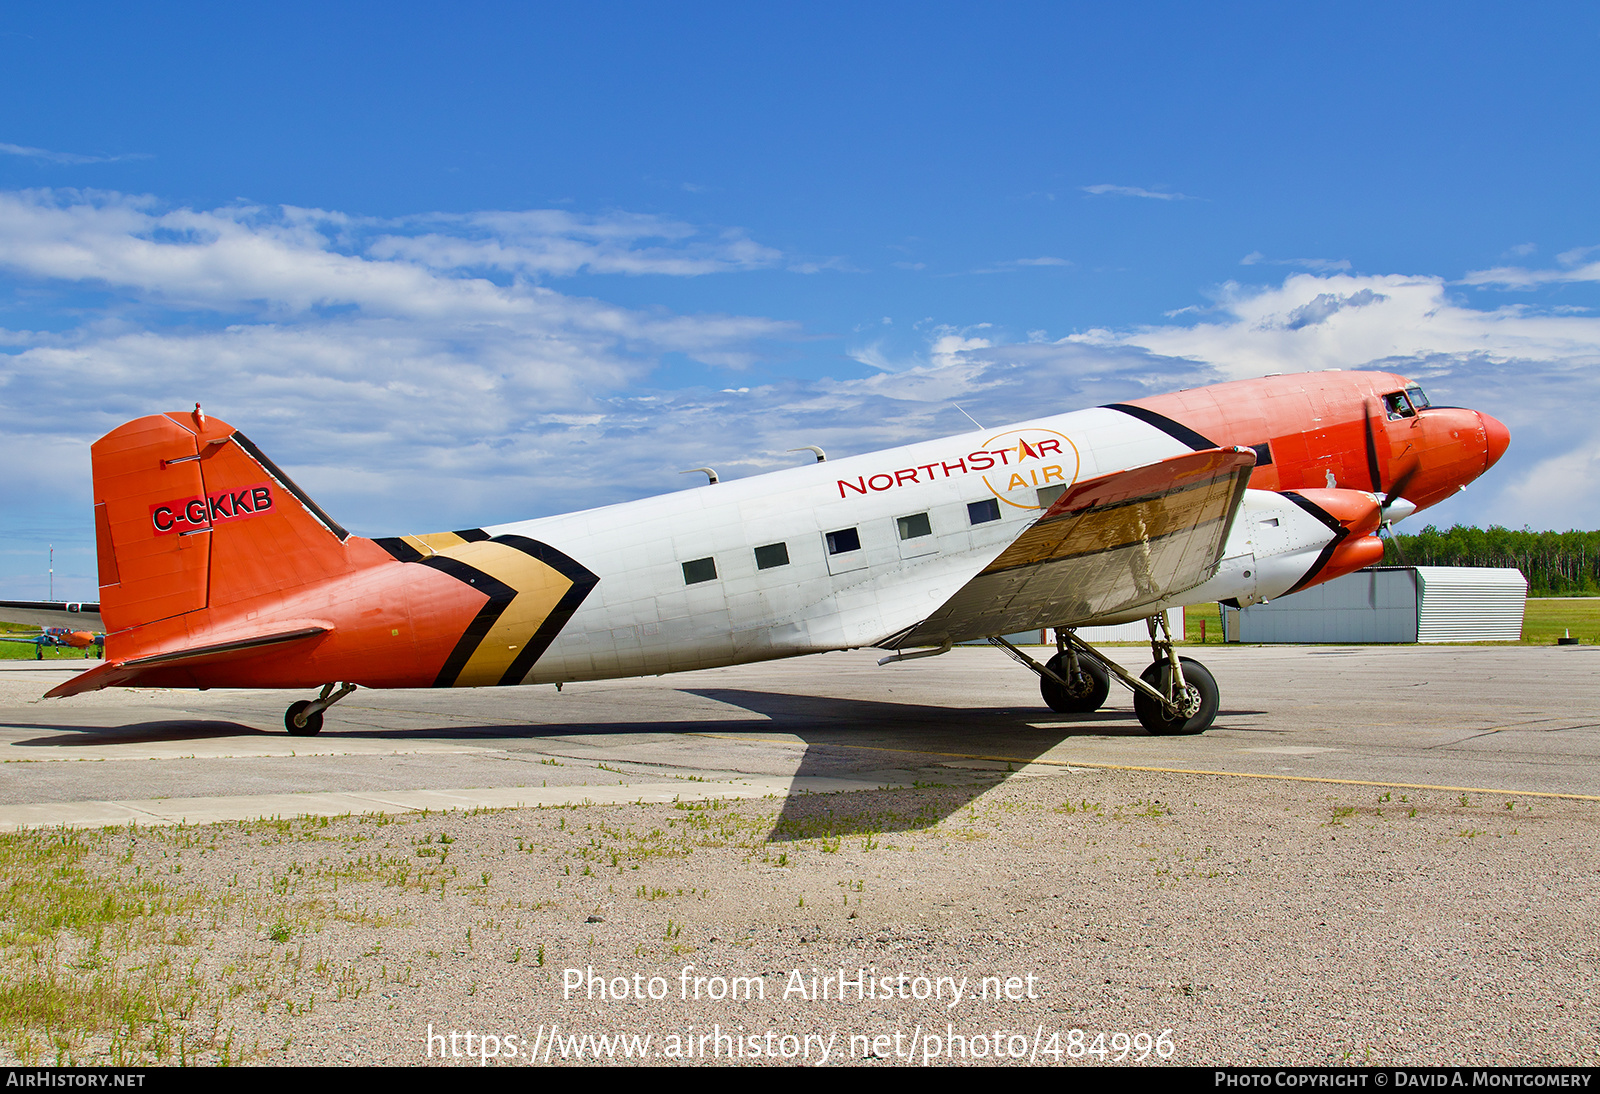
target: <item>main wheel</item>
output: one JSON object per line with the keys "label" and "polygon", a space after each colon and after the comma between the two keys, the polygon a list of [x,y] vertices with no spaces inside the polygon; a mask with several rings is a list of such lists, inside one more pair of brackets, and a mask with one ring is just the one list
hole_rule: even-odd
{"label": "main wheel", "polygon": [[1046,667],[1067,682],[1068,687],[1064,687],[1048,677],[1040,676],[1040,688],[1043,699],[1052,710],[1061,713],[1086,713],[1095,711],[1103,704],[1109,691],[1110,675],[1100,662],[1079,652],[1077,658],[1078,672],[1069,678],[1067,669],[1068,659],[1065,653],[1058,653],[1048,661]]}
{"label": "main wheel", "polygon": [[290,705],[286,711],[285,724],[289,734],[297,736],[313,736],[319,733],[323,725],[323,712],[317,711],[305,716],[304,725],[297,725],[295,718],[312,705],[310,700],[301,700]]}
{"label": "main wheel", "polygon": [[[1176,716],[1169,714],[1165,706],[1141,692],[1135,692],[1134,705],[1139,720],[1152,735],[1190,735],[1202,733],[1212,725],[1219,709],[1219,693],[1215,680],[1205,666],[1188,658],[1180,658],[1186,693],[1179,700],[1183,710]],[[1169,664],[1163,660],[1150,665],[1141,675],[1142,681],[1165,694],[1171,670]]]}

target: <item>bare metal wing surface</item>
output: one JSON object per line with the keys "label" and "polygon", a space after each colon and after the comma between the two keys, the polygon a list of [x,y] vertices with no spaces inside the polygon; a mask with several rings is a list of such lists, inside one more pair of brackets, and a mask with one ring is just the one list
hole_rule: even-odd
{"label": "bare metal wing surface", "polygon": [[920,624],[882,644],[890,649],[930,646],[1046,627],[1064,627],[1150,614],[1166,600],[1205,582],[1215,571],[1256,460],[1250,450],[1218,448],[1189,454],[1082,482],[1066,492],[989,565]]}

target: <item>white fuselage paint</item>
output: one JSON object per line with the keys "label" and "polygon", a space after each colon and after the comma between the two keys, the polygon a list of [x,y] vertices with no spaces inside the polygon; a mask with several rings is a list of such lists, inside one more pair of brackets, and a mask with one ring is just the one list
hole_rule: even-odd
{"label": "white fuselage paint", "polygon": [[[484,529],[491,535],[518,534],[548,543],[587,567],[601,579],[524,681],[538,683],[657,674],[872,645],[924,619],[998,556],[1040,513],[1038,487],[1065,485],[1191,452],[1165,432],[1118,411],[1096,408],[716,484],[612,506]],[[1276,493],[1248,490],[1215,577],[1162,603],[1161,607],[1237,597],[1245,605],[1283,593],[1302,577],[1333,534],[1324,525]],[[784,543],[789,564],[759,570],[754,549]],[[829,555],[827,535],[855,528],[860,550]],[[683,563],[714,559],[716,579],[688,585]],[[932,534],[902,540],[898,518],[926,514]],[[998,499],[1001,519],[973,524],[968,504]]]}

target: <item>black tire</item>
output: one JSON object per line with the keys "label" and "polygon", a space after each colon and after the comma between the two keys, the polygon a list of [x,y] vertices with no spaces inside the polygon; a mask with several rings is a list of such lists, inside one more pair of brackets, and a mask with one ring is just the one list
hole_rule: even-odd
{"label": "black tire", "polygon": [[1063,653],[1058,653],[1048,661],[1046,667],[1073,686],[1066,688],[1047,677],[1040,676],[1040,687],[1042,698],[1051,709],[1059,713],[1088,713],[1099,709],[1108,695],[1110,684],[1110,674],[1100,662],[1080,652],[1077,657],[1078,669],[1075,679],[1067,679],[1067,656]]}
{"label": "black tire", "polygon": [[306,716],[304,726],[296,725],[296,717],[312,705],[310,700],[301,700],[290,705],[286,711],[285,724],[289,734],[297,736],[313,736],[319,733],[323,725],[323,712],[319,711]]}
{"label": "black tire", "polygon": [[[1195,713],[1187,718],[1170,716],[1162,704],[1140,692],[1135,693],[1134,701],[1135,711],[1140,721],[1151,735],[1192,735],[1202,733],[1212,725],[1219,709],[1219,692],[1216,682],[1204,665],[1188,658],[1180,658],[1185,685],[1198,693],[1199,705]],[[1142,680],[1164,694],[1170,673],[1170,667],[1165,660],[1151,664],[1141,675]]]}

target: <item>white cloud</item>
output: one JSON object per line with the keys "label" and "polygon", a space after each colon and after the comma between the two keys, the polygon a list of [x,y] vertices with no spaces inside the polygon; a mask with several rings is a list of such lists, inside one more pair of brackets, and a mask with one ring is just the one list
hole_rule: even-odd
{"label": "white cloud", "polygon": [[1530,289],[1547,284],[1600,281],[1600,260],[1585,262],[1600,246],[1587,246],[1566,251],[1555,256],[1562,269],[1535,269],[1508,266],[1470,272],[1462,279],[1462,283],[1477,286],[1500,286],[1513,289]]}
{"label": "white cloud", "polygon": [[970,271],[976,274],[990,274],[1012,272],[1033,268],[1066,267],[1073,265],[1070,260],[1053,256],[1031,257],[997,262],[990,266]]}
{"label": "white cloud", "polygon": [[1088,194],[1099,195],[1109,194],[1167,201],[1178,200],[1195,200],[1185,194],[1151,190],[1139,187],[1125,186],[1110,184],[1098,184],[1079,188]]}
{"label": "white cloud", "polygon": [[[773,267],[781,261],[782,253],[754,242],[735,230],[702,239],[698,230],[683,222],[636,214],[615,214],[604,217],[582,217],[558,209],[408,218],[405,227],[445,229],[412,235],[384,234],[373,241],[367,253],[378,259],[400,258],[439,270],[473,269],[506,271],[531,275],[569,276],[577,273],[684,276]],[[663,241],[653,246],[640,246],[643,241]]]}
{"label": "white cloud", "polygon": [[1063,340],[1074,345],[1147,351],[1164,359],[1186,359],[1224,379],[1328,368],[1393,370],[1424,382],[1436,403],[1477,408],[1500,418],[1512,431],[1512,446],[1500,464],[1457,501],[1448,502],[1419,520],[1544,527],[1600,526],[1600,515],[1586,478],[1576,478],[1600,450],[1600,318],[1572,315],[1540,315],[1520,306],[1478,310],[1449,295],[1443,278],[1296,274],[1276,288],[1253,289],[1224,285],[1208,322],[1080,333]]}
{"label": "white cloud", "polygon": [[[1266,372],[1381,366],[1416,376],[1440,401],[1478,407],[1505,420],[1514,436],[1506,461],[1468,495],[1458,519],[1544,526],[1596,522],[1587,488],[1600,436],[1600,318],[1469,308],[1439,278],[1296,274],[1265,290],[1226,285],[1201,318],[1134,329],[1088,331],[1051,343],[1037,330],[1016,343],[986,324],[958,328],[923,320],[920,351],[892,357],[881,341],[848,352],[876,372],[858,379],[795,379],[723,390],[651,388],[652,369],[665,352],[736,368],[772,341],[799,337],[798,325],[761,317],[674,314],[563,294],[529,279],[579,269],[692,274],[754,268],[766,258],[740,258],[739,240],[676,222],[622,214],[586,218],[554,211],[372,222],[320,209],[168,209],[145,197],[59,193],[0,194],[0,265],[37,294],[97,287],[110,301],[67,330],[0,330],[0,425],[15,465],[0,490],[11,526],[56,529],[42,514],[86,511],[85,443],[125,419],[196,402],[250,434],[336,516],[361,533],[382,534],[499,522],[684,488],[676,469],[711,464],[727,479],[805,462],[787,449],[815,443],[835,457],[970,429],[955,403],[990,425]],[[376,240],[421,240],[414,249]]]}
{"label": "white cloud", "polygon": [[1287,266],[1291,266],[1323,273],[1347,271],[1351,270],[1351,263],[1347,260],[1334,260],[1309,258],[1271,259],[1257,251],[1249,254],[1240,260],[1240,264],[1248,266],[1261,264]]}
{"label": "white cloud", "polygon": [[1261,375],[1273,371],[1374,367],[1389,359],[1421,359],[1442,354],[1469,354],[1503,362],[1515,359],[1600,361],[1600,319],[1534,315],[1521,308],[1473,309],[1449,297],[1443,278],[1396,275],[1370,276],[1297,274],[1276,288],[1247,289],[1232,283],[1222,286],[1217,303],[1218,321],[1117,331],[1095,330],[1071,336],[1069,340],[1092,345],[1136,345],[1160,354],[1212,362],[1232,376]]}
{"label": "white cloud", "polygon": [[[88,319],[62,330],[0,330],[0,430],[12,451],[75,453],[71,488],[35,467],[4,492],[11,514],[46,504],[48,497],[87,490],[81,456],[88,441],[130,417],[200,403],[252,435],[355,525],[388,530],[461,523],[475,507],[481,521],[551,510],[550,494],[581,506],[579,483],[636,492],[638,485],[608,486],[621,452],[617,398],[646,379],[666,352],[733,369],[748,365],[770,341],[797,338],[798,324],[768,318],[631,309],[554,291],[515,274],[502,284],[482,275],[484,267],[372,242],[395,239],[394,226],[319,210],[249,207],[204,210],[163,208],[153,199],[112,194],[44,191],[0,194],[0,269],[28,287],[32,307],[58,289],[69,302],[49,315],[56,323],[79,314],[71,295],[94,288],[105,298]],[[538,268],[546,272],[584,268],[691,274],[767,261],[747,240],[723,233],[708,240],[691,226],[622,214],[597,219],[543,211],[532,214],[482,214],[462,228],[465,244],[558,255]],[[444,233],[430,230],[430,242],[446,245]]]}
{"label": "white cloud", "polygon": [[0,142],[0,154],[10,155],[33,159],[42,162],[66,165],[77,165],[97,163],[107,163],[150,158],[145,154],[105,155],[86,155],[55,151]]}

